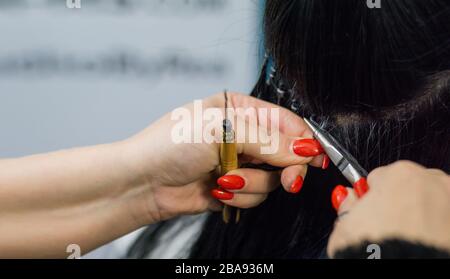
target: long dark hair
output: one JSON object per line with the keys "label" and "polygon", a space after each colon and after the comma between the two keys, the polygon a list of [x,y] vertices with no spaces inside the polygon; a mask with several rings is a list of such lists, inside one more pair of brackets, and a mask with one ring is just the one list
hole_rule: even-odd
{"label": "long dark hair", "polygon": [[[314,116],[338,138],[368,170],[402,159],[412,160],[428,167],[440,168],[450,173],[450,2],[446,0],[408,0],[382,1],[381,9],[369,9],[365,0],[267,0],[265,15],[265,40],[267,52],[270,57],[264,68],[252,95],[282,105],[305,117]],[[337,183],[346,183],[334,167],[325,171],[310,168],[301,193],[295,197],[281,189],[271,193],[268,200],[256,208],[243,211],[241,222],[236,225],[225,225],[219,213],[210,216],[191,254],[195,258],[316,258],[322,255],[336,216],[330,205],[330,192]]]}
{"label": "long dark hair", "polygon": [[[267,0],[265,14],[265,43],[268,57],[252,95],[288,108],[304,117],[312,116],[336,137],[360,162],[369,171],[379,166],[403,159],[411,160],[428,167],[439,168],[450,173],[450,2],[446,0],[408,0],[382,1],[381,9],[370,9],[365,0]],[[244,210],[239,224],[224,224],[219,213],[210,215],[197,242],[191,252],[191,258],[315,258],[323,256],[328,237],[336,217],[330,203],[330,192],[336,184],[346,184],[345,180],[332,165],[328,170],[309,169],[302,191],[297,195],[288,194],[281,188],[271,193],[266,201],[256,208]]]}

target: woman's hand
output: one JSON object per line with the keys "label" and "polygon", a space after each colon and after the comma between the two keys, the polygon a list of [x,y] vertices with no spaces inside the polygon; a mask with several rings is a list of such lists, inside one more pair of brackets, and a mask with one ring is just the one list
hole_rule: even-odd
{"label": "woman's hand", "polygon": [[339,208],[338,213],[340,217],[330,238],[328,246],[328,253],[331,257],[338,251],[351,246],[357,245],[365,241],[375,244],[379,244],[386,240],[396,239],[419,243],[425,245],[450,251],[450,177],[440,170],[426,169],[416,164],[409,162],[398,162],[389,166],[376,169],[369,175],[368,180],[370,191],[358,201],[351,188],[345,188],[338,186],[333,193],[334,204]]}
{"label": "woman's hand", "polygon": [[[211,196],[210,191],[216,184],[216,170],[219,164],[219,140],[213,141],[221,138],[223,113],[212,126],[204,135],[212,137],[212,142],[202,141],[202,130],[197,125],[199,120],[202,125],[202,112],[196,111],[193,103],[175,111],[188,116],[195,125],[187,124],[188,138],[200,133],[199,143],[176,143],[177,133],[175,128],[180,124],[180,119],[173,120],[170,113],[134,137],[121,142],[67,150],[18,158],[0,160],[0,257],[65,257],[68,245],[75,244],[80,247],[81,253],[85,253],[142,226],[182,214],[198,213],[210,209],[220,209],[220,203]],[[230,94],[229,106],[236,108],[271,109],[279,112],[279,118],[269,113],[269,121],[280,126],[269,125],[270,129],[262,125],[266,117],[262,117],[264,113],[256,113],[247,118],[233,117],[238,140],[242,135],[240,125],[245,127],[244,135],[237,147],[242,162],[265,163],[284,168],[281,179],[286,191],[299,192],[306,169],[306,164],[312,162],[322,151],[318,143],[312,139],[300,140],[311,135],[302,119],[289,111],[251,97],[237,94]],[[213,191],[214,195],[224,203],[240,207],[250,207],[261,203],[280,180],[280,173],[249,169],[239,169],[220,179],[221,186],[229,191]],[[220,112],[224,109],[224,96],[220,94],[203,101],[203,109],[214,109]],[[250,128],[256,128],[257,142],[251,143],[251,137]]]}
{"label": "woman's hand", "polygon": [[[259,109],[279,110],[279,120],[268,111],[269,122],[279,122],[279,126],[272,126],[273,132],[260,124],[265,120],[260,113],[252,114],[247,120],[238,114],[234,119],[233,127],[236,131],[236,139],[242,138],[240,127],[245,127],[245,132],[258,131],[257,140],[254,144],[249,141],[251,135],[247,134],[237,145],[240,162],[263,163],[284,168],[283,172],[275,171],[271,172],[253,169],[238,169],[219,179],[222,188],[211,191],[217,184],[217,169],[219,165],[219,151],[222,127],[222,118],[214,124],[217,132],[212,137],[216,139],[212,144],[202,141],[198,143],[174,143],[174,128],[180,123],[180,119],[173,120],[172,112],[166,115],[142,132],[126,141],[124,152],[128,156],[132,173],[142,181],[142,193],[133,202],[137,215],[142,215],[146,224],[178,215],[202,212],[208,210],[220,210],[222,206],[217,200],[229,205],[242,208],[253,207],[261,203],[280,181],[286,190],[295,193],[300,191],[307,168],[308,163],[318,166],[322,165],[323,156],[319,156],[323,151],[317,142],[311,139],[303,140],[301,138],[312,138],[312,134],[300,117],[281,107],[241,94],[229,93],[229,107],[243,109],[254,108],[257,113]],[[218,94],[202,101],[203,110],[214,108],[224,113],[224,94]],[[210,121],[199,120],[194,117],[202,117],[195,112],[196,106],[192,103],[183,107],[194,124],[197,120],[206,127]],[[271,144],[276,147],[273,153],[263,154],[260,149]],[[194,139],[194,134],[203,132],[192,124],[189,138]],[[257,125],[257,130],[252,130],[252,123]]]}

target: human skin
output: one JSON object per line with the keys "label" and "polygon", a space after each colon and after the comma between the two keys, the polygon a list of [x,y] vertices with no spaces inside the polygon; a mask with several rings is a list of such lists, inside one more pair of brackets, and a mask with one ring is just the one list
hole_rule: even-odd
{"label": "human skin", "polygon": [[[385,240],[398,239],[446,250],[450,252],[450,176],[442,171],[434,169],[427,169],[415,163],[406,161],[400,161],[388,166],[379,168],[370,173],[368,177],[368,182],[370,189],[365,196],[358,200],[352,188],[344,190],[340,186],[333,194],[333,200],[339,204],[338,214],[344,214],[337,222],[329,240],[328,253],[331,257],[338,251],[350,246],[355,246],[366,241],[376,244],[380,244]],[[338,198],[334,195],[342,195]]]}
{"label": "human skin", "polygon": [[[241,161],[272,164],[284,170],[271,172],[252,169],[239,169],[227,174],[242,177],[243,184],[228,191],[233,198],[219,201],[211,196],[211,189],[216,187],[217,169],[219,162],[219,143],[173,143],[170,133],[174,124],[170,112],[141,132],[125,140],[114,143],[60,151],[18,158],[0,160],[0,257],[27,258],[46,258],[67,257],[66,249],[69,244],[78,244],[83,254],[140,227],[181,215],[221,209],[223,204],[244,208],[252,207],[261,203],[280,181],[287,191],[300,190],[299,177],[305,178],[308,163],[320,167],[324,156],[306,152],[308,156],[300,156],[293,151],[302,139],[313,137],[303,120],[290,111],[245,95],[230,93],[230,100],[233,107],[280,108],[279,139],[279,150],[273,154],[260,154],[261,142],[254,143],[244,142],[237,145]],[[223,94],[218,94],[202,101],[205,108],[223,108]],[[192,112],[194,104],[189,104],[184,107]],[[247,125],[246,119],[236,119]]]}

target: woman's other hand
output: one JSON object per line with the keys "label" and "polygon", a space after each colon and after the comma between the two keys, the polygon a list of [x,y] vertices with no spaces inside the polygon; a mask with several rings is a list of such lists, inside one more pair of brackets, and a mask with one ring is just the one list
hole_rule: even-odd
{"label": "woman's other hand", "polygon": [[440,170],[426,169],[414,163],[403,161],[374,170],[368,177],[369,192],[359,200],[351,188],[345,188],[338,186],[333,193],[333,200],[340,216],[330,237],[328,247],[328,253],[331,257],[338,251],[367,242],[380,245],[384,240],[396,239],[443,249],[450,251],[450,177]]}

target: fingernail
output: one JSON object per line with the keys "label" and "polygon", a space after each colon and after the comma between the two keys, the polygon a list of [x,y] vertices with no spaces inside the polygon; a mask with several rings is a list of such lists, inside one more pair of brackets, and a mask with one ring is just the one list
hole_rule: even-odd
{"label": "fingernail", "polygon": [[242,189],[245,185],[245,180],[241,177],[237,175],[226,175],[219,178],[218,177],[217,183],[223,188],[229,190],[237,190]]}
{"label": "fingernail", "polygon": [[329,156],[325,154],[323,158],[322,167],[323,170],[327,169],[329,165],[330,161],[330,160]]}
{"label": "fingernail", "polygon": [[215,198],[219,200],[231,200],[234,196],[234,194],[229,192],[218,189],[215,189],[211,190],[211,195]]}
{"label": "fingernail", "polygon": [[293,150],[297,155],[305,157],[311,157],[319,155],[323,153],[324,151],[320,144],[317,140],[313,139],[298,139],[300,140],[296,140],[293,144]]}
{"label": "fingernail", "polygon": [[302,176],[297,176],[297,177],[293,183],[290,188],[290,192],[296,194],[294,193],[299,193],[302,188],[304,180]]}
{"label": "fingernail", "polygon": [[343,186],[342,185],[338,185],[333,191],[331,201],[332,199],[332,204],[335,210],[338,211],[341,204],[346,198],[348,194],[348,193],[347,189]]}
{"label": "fingernail", "polygon": [[364,196],[367,192],[369,189],[367,182],[368,181],[364,178],[362,178],[354,184],[353,187],[358,198],[360,198]]}

